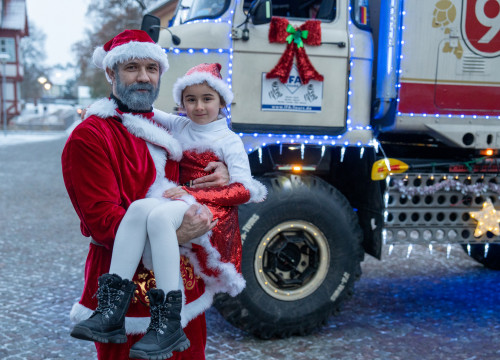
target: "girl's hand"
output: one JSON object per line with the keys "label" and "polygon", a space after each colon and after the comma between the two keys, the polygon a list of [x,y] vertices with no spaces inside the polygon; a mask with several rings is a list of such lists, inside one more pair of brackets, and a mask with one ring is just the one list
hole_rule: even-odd
{"label": "girl's hand", "polygon": [[181,196],[186,195],[188,194],[181,186],[173,188],[167,190],[163,193],[163,197],[173,199],[183,197]]}

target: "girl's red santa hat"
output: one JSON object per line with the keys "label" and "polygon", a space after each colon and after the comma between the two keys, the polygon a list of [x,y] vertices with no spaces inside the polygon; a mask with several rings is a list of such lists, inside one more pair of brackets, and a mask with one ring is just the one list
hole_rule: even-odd
{"label": "girl's red santa hat", "polygon": [[174,100],[178,105],[182,105],[182,93],[187,86],[205,83],[219,93],[219,94],[223,99],[226,105],[230,105],[233,99],[233,94],[228,85],[222,78],[220,71],[222,66],[218,63],[203,63],[188,70],[184,76],[180,78],[174,83],[173,90],[173,94]]}
{"label": "girl's red santa hat", "polygon": [[[169,67],[167,55],[163,49],[151,39],[151,38],[145,31],[139,30],[125,30],[114,37],[101,47],[97,47],[94,51],[93,56],[93,61],[96,66],[104,70],[108,68],[112,69],[114,65],[133,59],[151,59],[158,62],[160,67],[160,75],[167,71]],[[107,79],[111,84],[111,80],[106,72]]]}

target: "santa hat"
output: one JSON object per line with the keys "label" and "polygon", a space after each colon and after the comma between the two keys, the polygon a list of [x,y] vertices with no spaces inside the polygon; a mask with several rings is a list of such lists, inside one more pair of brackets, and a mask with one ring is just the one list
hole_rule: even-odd
{"label": "santa hat", "polygon": [[173,96],[176,103],[180,105],[182,102],[182,93],[185,88],[192,85],[206,83],[217,92],[225,101],[226,105],[230,105],[233,99],[233,94],[228,85],[222,78],[220,71],[222,66],[218,63],[203,63],[188,70],[187,73],[176,81],[173,87]]}
{"label": "santa hat", "polygon": [[[108,68],[112,69],[115,64],[124,62],[134,58],[141,59],[151,59],[158,62],[160,66],[160,75],[164,73],[169,67],[167,55],[161,46],[157,45],[145,31],[139,30],[125,30],[106,43],[103,47],[98,47],[94,50],[93,57],[93,61],[96,66],[104,70]],[[106,72],[107,79],[111,84],[111,80]]]}

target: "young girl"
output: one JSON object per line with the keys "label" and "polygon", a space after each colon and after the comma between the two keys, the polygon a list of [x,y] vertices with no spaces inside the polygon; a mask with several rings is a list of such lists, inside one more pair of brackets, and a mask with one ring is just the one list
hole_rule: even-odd
{"label": "young girl", "polygon": [[[247,155],[240,138],[228,128],[227,121],[222,112],[226,105],[231,103],[233,94],[220,75],[221,64],[201,64],[192,68],[174,84],[174,100],[185,109],[187,117],[178,117],[155,110],[154,131],[170,136],[165,129],[169,129],[182,148],[182,159],[180,163],[180,183],[184,186],[178,186],[164,177],[165,153],[153,144],[148,145],[157,169],[157,178],[149,190],[147,198],[133,202],[125,214],[116,235],[109,274],[104,274],[99,280],[98,307],[90,319],[81,322],[75,326],[71,336],[83,339],[100,342],[126,342],[124,318],[135,289],[131,279],[141,259],[146,267],[154,269],[157,289],[152,289],[148,293],[150,303],[151,321],[145,336],[131,348],[130,357],[142,359],[165,359],[172,356],[172,351],[182,351],[189,347],[189,341],[181,328],[211,306],[214,294],[225,291],[234,297],[244,289],[245,282],[241,274],[241,242],[237,217],[237,204],[263,201],[267,193],[266,187],[252,178]],[[207,205],[218,222],[211,232],[180,247],[177,242],[176,232],[188,207],[195,202]],[[183,294],[184,284],[179,272],[180,255],[185,255],[193,266],[196,275],[204,279],[205,289],[203,296],[190,303],[183,304]],[[230,176],[230,184],[226,186],[200,189],[188,187],[191,181],[207,174],[204,170],[211,161],[222,161],[227,165]],[[122,121],[128,125],[137,120],[137,116],[124,114]],[[178,155],[175,144],[171,143],[169,149],[174,158]]]}

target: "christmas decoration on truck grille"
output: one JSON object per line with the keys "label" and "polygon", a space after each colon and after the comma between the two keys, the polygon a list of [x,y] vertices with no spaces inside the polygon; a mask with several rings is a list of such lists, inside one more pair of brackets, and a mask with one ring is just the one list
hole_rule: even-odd
{"label": "christmas decoration on truck grille", "polygon": [[296,56],[298,71],[303,84],[308,84],[310,80],[323,81],[323,76],[319,74],[311,63],[305,51],[304,44],[312,46],[317,46],[321,45],[321,22],[317,20],[309,20],[297,28],[293,27],[286,18],[273,17],[270,24],[268,37],[270,43],[288,43],[286,47],[285,51],[274,68],[270,72],[266,74],[266,78],[278,78],[282,83],[286,83],[290,74],[295,56]]}
{"label": "christmas decoration on truck grille", "polygon": [[488,231],[492,233],[497,236],[500,235],[500,229],[499,225],[500,219],[500,214],[496,210],[493,205],[492,201],[488,198],[486,202],[484,202],[482,210],[474,212],[469,212],[470,216],[477,221],[477,226],[474,233],[474,237],[480,237]]}

